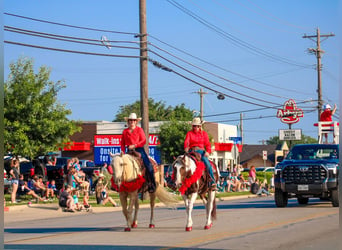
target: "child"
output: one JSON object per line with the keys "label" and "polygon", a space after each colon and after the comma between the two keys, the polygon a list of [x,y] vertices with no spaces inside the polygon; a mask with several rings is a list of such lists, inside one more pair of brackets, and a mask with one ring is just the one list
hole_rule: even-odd
{"label": "child", "polygon": [[59,204],[63,209],[64,207],[65,211],[75,212],[75,207],[74,200],[70,193],[71,193],[71,186],[69,185],[67,185],[65,189],[61,194],[59,200]]}
{"label": "child", "polygon": [[56,187],[55,180],[51,180],[51,181],[52,182],[48,183],[47,188],[47,193],[46,197],[48,198],[49,194],[52,196],[50,197],[54,199],[56,195],[58,199],[59,194],[59,190]]}
{"label": "child", "polygon": [[83,206],[87,211],[91,210],[91,205],[89,203],[89,196],[88,192],[86,192],[83,198]]}

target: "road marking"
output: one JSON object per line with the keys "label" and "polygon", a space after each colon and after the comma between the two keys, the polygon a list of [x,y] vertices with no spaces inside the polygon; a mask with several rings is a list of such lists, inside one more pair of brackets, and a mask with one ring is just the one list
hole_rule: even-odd
{"label": "road marking", "polygon": [[197,237],[188,239],[183,243],[178,244],[171,247],[161,248],[159,249],[166,250],[177,248],[188,247],[206,242],[211,241],[218,240],[226,238],[239,236],[242,235],[275,228],[296,223],[327,216],[338,214],[338,211],[330,211],[326,212],[323,212],[310,215],[296,219],[287,220],[278,222],[270,222],[267,224],[251,228],[249,228],[234,232],[227,231],[225,232],[221,232],[217,233],[217,232],[204,236]]}

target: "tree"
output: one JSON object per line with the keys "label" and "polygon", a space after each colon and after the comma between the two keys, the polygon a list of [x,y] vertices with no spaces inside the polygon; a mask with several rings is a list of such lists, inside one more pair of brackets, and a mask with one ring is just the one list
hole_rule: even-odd
{"label": "tree", "polygon": [[[302,139],[300,140],[295,140],[291,141],[291,144],[292,146],[298,144],[305,144],[318,143],[318,140],[309,136],[302,135]],[[280,140],[279,141],[279,136],[272,136],[274,137],[270,137],[266,142],[267,145],[271,145],[280,144],[283,142]]]}
{"label": "tree", "polygon": [[4,86],[4,146],[5,152],[10,152],[15,155],[21,155],[33,158],[51,151],[55,151],[65,143],[70,141],[69,136],[81,130],[81,128],[78,123],[68,120],[67,116],[71,114],[71,110],[65,109],[65,106],[57,102],[57,93],[66,86],[60,81],[55,82],[49,81],[50,71],[47,67],[41,67],[35,75],[32,59],[20,58],[17,62],[10,64],[10,74]]}
{"label": "tree", "polygon": [[[192,119],[193,115],[192,111],[186,108],[184,103],[173,108],[170,106],[166,107],[165,102],[160,101],[156,102],[150,97],[148,101],[149,111],[149,121],[169,121],[173,119],[184,121],[188,121]],[[113,121],[116,122],[124,121],[124,117],[128,117],[130,113],[134,112],[139,116],[141,116],[140,107],[140,102],[139,100],[134,103],[129,105],[120,106],[120,108]]]}
{"label": "tree", "polygon": [[162,162],[170,163],[174,161],[175,157],[176,157],[184,153],[184,141],[186,134],[191,128],[191,124],[188,122],[182,122],[175,120],[165,123],[160,126],[160,130],[159,137],[160,143],[159,147],[161,152]]}

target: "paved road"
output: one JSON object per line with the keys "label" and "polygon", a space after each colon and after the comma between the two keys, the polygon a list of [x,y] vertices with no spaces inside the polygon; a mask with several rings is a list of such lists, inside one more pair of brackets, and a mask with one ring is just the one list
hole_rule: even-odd
{"label": "paved road", "polygon": [[218,219],[211,230],[203,230],[205,215],[204,207],[198,203],[194,211],[194,227],[192,232],[185,232],[185,208],[181,205],[174,209],[161,206],[156,209],[156,229],[148,229],[149,209],[144,208],[139,211],[139,227],[128,233],[123,231],[125,224],[120,208],[96,208],[93,213],[64,213],[50,205],[38,205],[31,208],[25,207],[17,208],[5,214],[5,249],[14,249],[122,249],[192,249],[196,248],[207,249],[299,249],[327,250],[338,249],[338,208],[332,208],[329,202],[322,203],[314,202],[307,206],[299,206],[295,200],[290,200],[288,208],[276,208],[272,197],[253,198],[239,199],[218,202]]}

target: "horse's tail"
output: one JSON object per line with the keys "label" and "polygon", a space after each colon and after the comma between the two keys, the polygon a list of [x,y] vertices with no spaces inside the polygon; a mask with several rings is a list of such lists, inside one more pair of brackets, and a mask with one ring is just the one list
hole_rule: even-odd
{"label": "horse's tail", "polygon": [[213,220],[216,220],[217,217],[216,214],[217,216],[216,212],[217,208],[216,203],[216,199],[214,198],[212,211],[211,212],[211,216]]}
{"label": "horse's tail", "polygon": [[158,199],[164,204],[167,206],[171,207],[175,207],[176,204],[180,202],[179,201],[177,198],[177,196],[169,192],[163,187],[161,185],[157,185],[157,186],[155,194]]}

